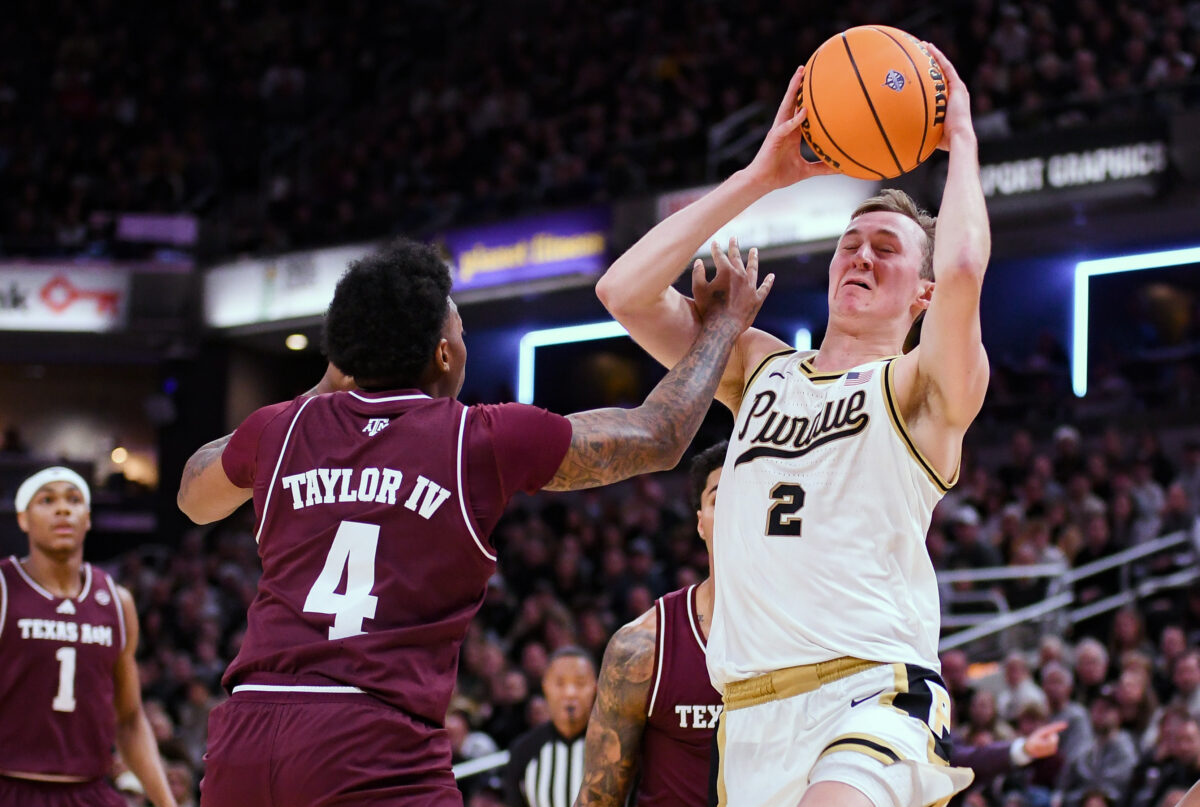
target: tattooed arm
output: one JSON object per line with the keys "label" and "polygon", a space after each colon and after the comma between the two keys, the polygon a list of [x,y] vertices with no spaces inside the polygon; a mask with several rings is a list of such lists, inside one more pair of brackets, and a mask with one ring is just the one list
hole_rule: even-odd
{"label": "tattooed arm", "polygon": [[[205,524],[225,518],[252,497],[252,489],[239,487],[228,479],[221,462],[221,457],[232,436],[228,434],[204,445],[191,456],[185,465],[177,497],[177,503],[181,511],[197,524]],[[340,371],[333,364],[329,364],[324,375],[318,384],[303,395],[307,396],[355,388],[353,379]]]}
{"label": "tattooed arm", "polygon": [[234,485],[225,473],[220,459],[233,434],[229,434],[205,444],[192,455],[185,465],[177,497],[177,503],[181,511],[197,524],[207,524],[226,517],[252,497],[252,490]]}
{"label": "tattooed arm", "polygon": [[588,725],[585,743],[585,767],[582,786],[574,807],[621,807],[625,805],[639,764],[642,736],[646,720],[647,700],[653,674],[656,634],[655,612],[652,608],[636,620],[618,630],[611,639],[605,652],[594,706]]}
{"label": "tattooed arm", "polygon": [[696,433],[710,405],[737,338],[746,331],[774,282],[771,274],[758,286],[758,250],[751,250],[746,266],[734,249],[727,255],[714,247],[717,275],[708,287],[708,301],[701,330],[689,351],[653,389],[642,405],[631,410],[614,408],[593,410],[569,416],[573,429],[570,447],[554,478],[544,488],[551,490],[573,490],[609,484],[636,475],[673,468]]}

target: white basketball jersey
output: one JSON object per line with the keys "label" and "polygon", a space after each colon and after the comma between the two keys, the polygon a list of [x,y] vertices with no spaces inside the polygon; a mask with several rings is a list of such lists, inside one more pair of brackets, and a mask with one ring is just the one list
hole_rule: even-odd
{"label": "white basketball jersey", "polygon": [[809,364],[814,352],[785,351],[766,357],[748,383],[736,421],[717,494],[714,549],[716,597],[707,655],[709,673],[717,687],[774,670],[847,656],[890,663],[911,663],[939,671],[940,608],[936,577],[924,543],[933,508],[952,483],[943,480],[912,443],[895,402],[891,359],[874,361],[840,373],[820,373]]}

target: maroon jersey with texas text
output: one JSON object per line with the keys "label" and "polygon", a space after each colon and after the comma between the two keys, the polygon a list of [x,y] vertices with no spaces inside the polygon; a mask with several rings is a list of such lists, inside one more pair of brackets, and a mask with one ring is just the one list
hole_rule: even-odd
{"label": "maroon jersey with texas text", "polygon": [[115,667],[126,642],[124,615],[114,582],[106,573],[86,563],[82,567],[83,585],[77,598],[63,598],[52,595],[29,576],[14,556],[0,561],[0,771],[98,778],[110,774],[115,730],[114,691]]}
{"label": "maroon jersey with texas text", "polygon": [[711,685],[706,665],[705,640],[699,628],[696,606],[696,589],[695,585],[665,595],[655,602],[657,633],[654,671],[642,741],[642,765],[635,803],[637,807],[693,805],[707,805],[712,739],[723,707],[721,696]]}
{"label": "maroon jersey with texas text", "polygon": [[356,687],[436,726],[442,724],[457,672],[459,648],[496,565],[489,535],[509,499],[517,490],[537,491],[554,476],[569,446],[571,427],[567,419],[524,404],[467,407],[450,398],[434,398],[412,390],[386,393],[343,392],[302,398],[258,410],[241,425],[222,454],[225,472],[236,485],[253,488],[262,573],[241,648],[222,681],[229,689],[237,685]]}

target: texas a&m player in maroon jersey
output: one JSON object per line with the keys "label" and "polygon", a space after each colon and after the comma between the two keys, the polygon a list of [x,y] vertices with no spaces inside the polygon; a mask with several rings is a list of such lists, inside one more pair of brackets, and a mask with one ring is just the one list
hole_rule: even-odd
{"label": "texas a&m player in maroon jersey", "polygon": [[90,489],[79,474],[65,467],[50,467],[33,474],[20,485],[14,501],[19,525],[29,538],[29,555],[0,561],[0,804],[27,807],[124,807],[126,801],[108,784],[114,743],[157,807],[175,807],[142,702],[135,655],[139,627],[131,595],[106,573],[83,561],[83,543],[90,524]]}
{"label": "texas a&m player in maroon jersey", "polygon": [[651,609],[617,631],[606,648],[595,702],[586,737],[584,783],[576,802],[576,807],[623,807],[628,804],[638,807],[701,807],[708,804],[711,753],[714,733],[722,710],[721,695],[710,684],[704,651],[713,609],[711,565],[715,501],[728,443],[723,441],[694,456],[689,473],[692,504],[697,508],[697,529],[709,552],[710,574],[702,582],[664,595]]}
{"label": "texas a&m player in maroon jersey", "polygon": [[528,405],[463,406],[455,399],[463,383],[466,354],[461,318],[449,296],[450,272],[431,248],[402,240],[353,264],[339,282],[326,317],[325,347],[332,366],[352,377],[358,389],[307,396],[258,410],[231,435],[203,447],[187,462],[178,498],[184,512],[199,523],[220,519],[253,497],[262,573],[242,646],[223,679],[232,697],[212,713],[202,801],[207,806],[356,804],[462,805],[450,770],[451,748],[442,724],[457,672],[459,648],[496,565],[490,533],[514,493],[592,487],[675,465],[698,428],[734,339],[748,327],[771,284],[757,285],[757,255],[746,266],[721,254],[713,284],[717,293],[688,355],[635,410],[593,410],[565,418]]}

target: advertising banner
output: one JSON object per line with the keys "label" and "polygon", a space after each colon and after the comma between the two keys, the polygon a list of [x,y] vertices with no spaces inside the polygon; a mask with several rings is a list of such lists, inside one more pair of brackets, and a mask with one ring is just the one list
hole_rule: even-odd
{"label": "advertising banner", "polygon": [[558,276],[599,274],[607,267],[611,216],[608,208],[589,208],[500,223],[483,227],[448,231],[441,238],[454,270],[454,287],[456,291],[499,286]]}
{"label": "advertising banner", "polygon": [[48,264],[0,263],[0,330],[20,331],[87,332],[105,332],[120,329],[125,324],[128,305],[130,278],[128,270],[109,266],[84,266]]}

